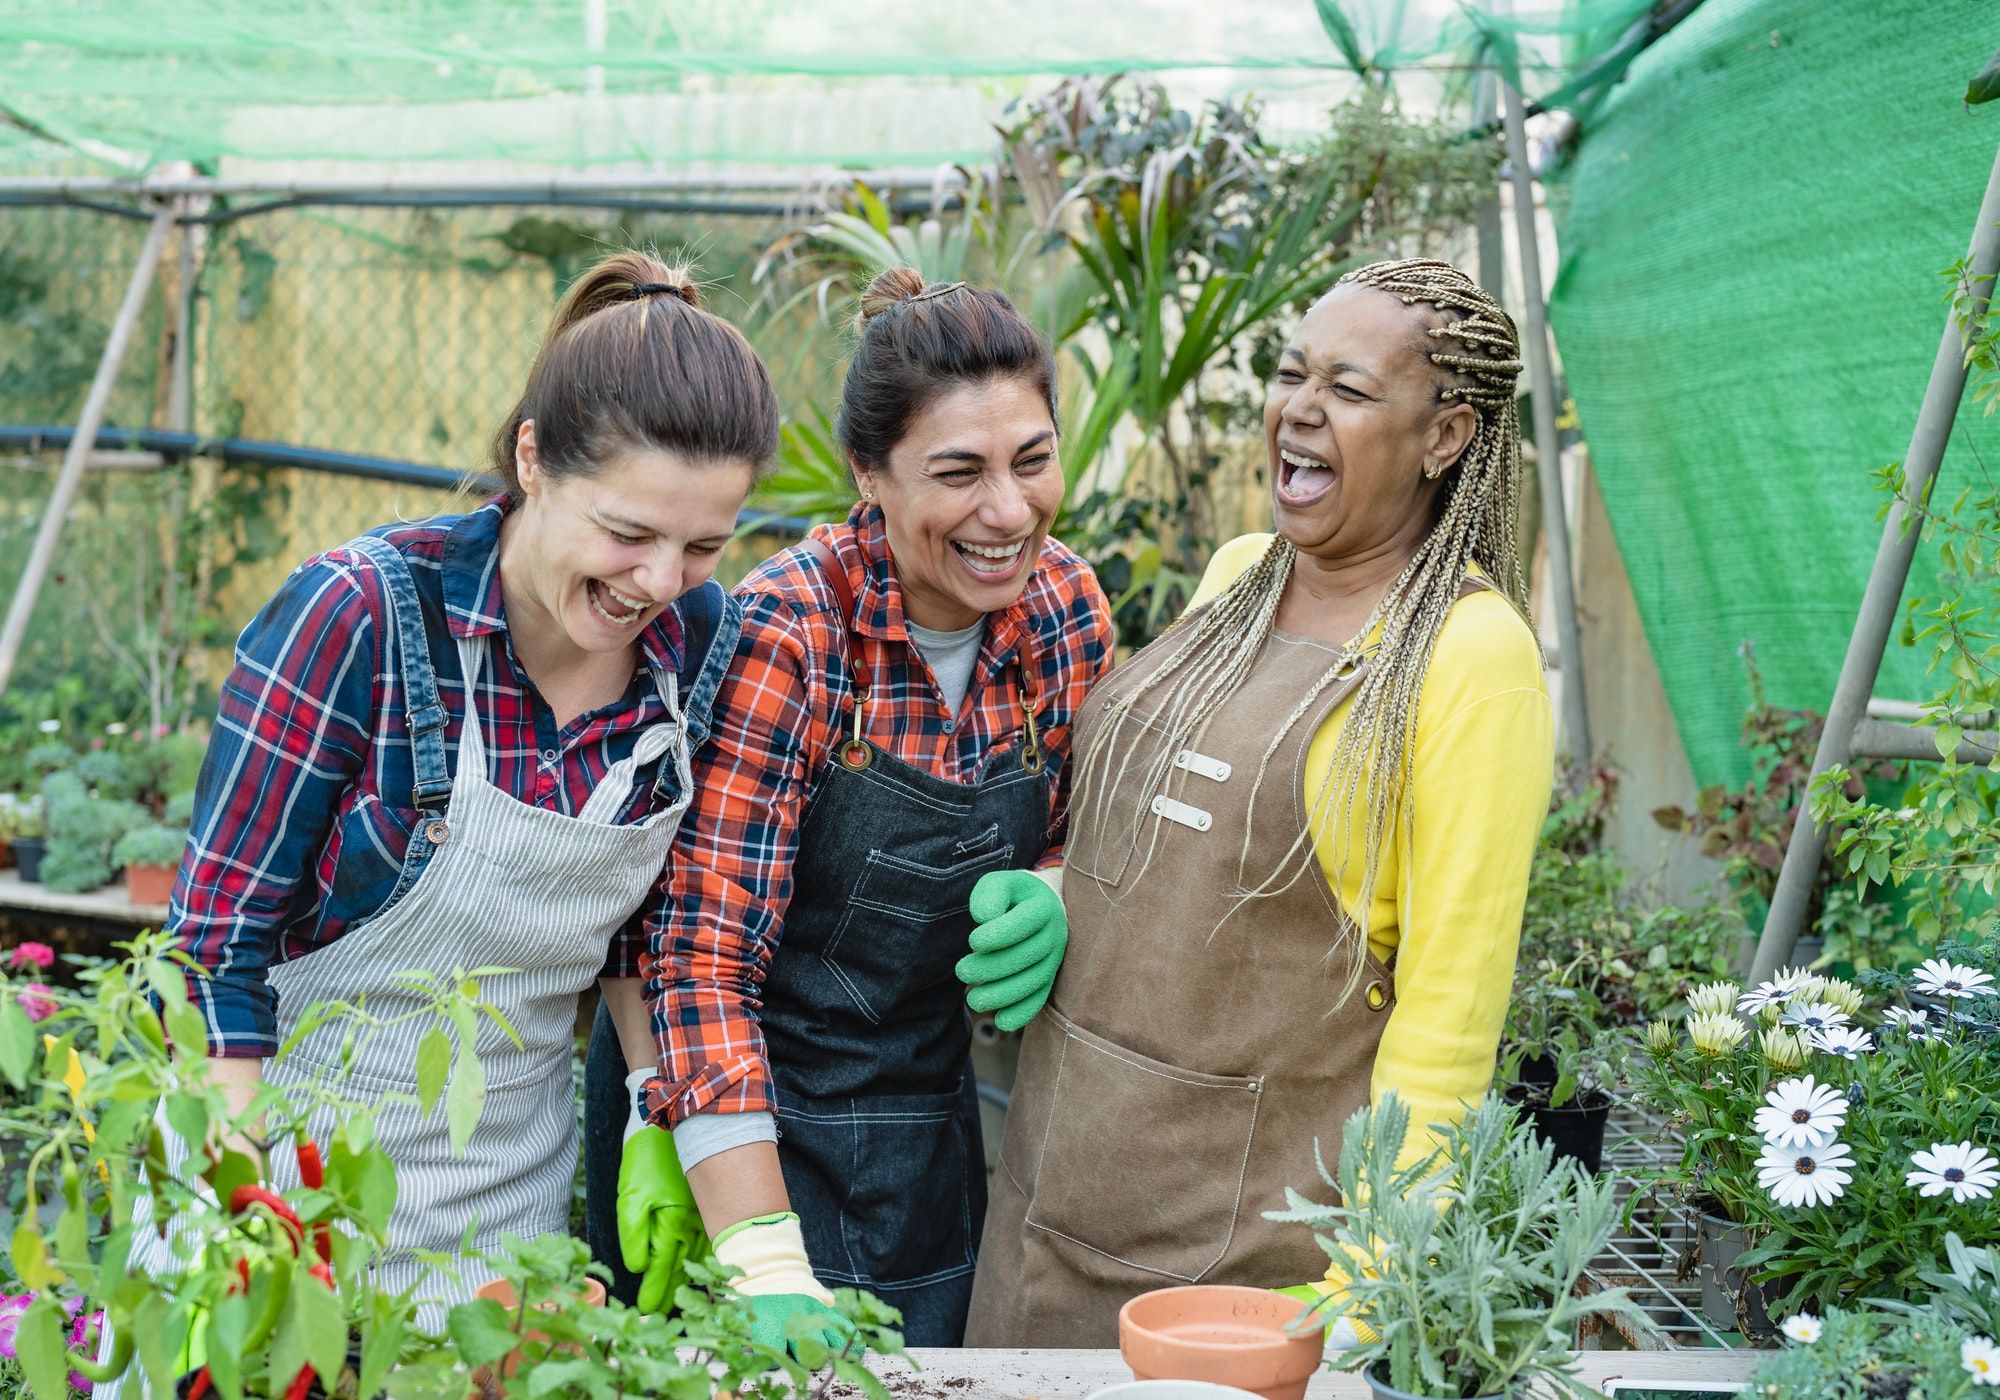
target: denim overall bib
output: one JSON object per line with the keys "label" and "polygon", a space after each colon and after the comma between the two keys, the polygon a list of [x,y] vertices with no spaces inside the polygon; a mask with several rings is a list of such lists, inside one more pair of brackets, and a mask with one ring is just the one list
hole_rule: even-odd
{"label": "denim overall bib", "polygon": [[[781,1166],[816,1275],[830,1285],[866,1288],[903,1312],[905,1340],[911,1346],[956,1346],[962,1339],[986,1204],[985,1163],[970,1050],[970,1019],[954,966],[969,950],[969,896],[981,875],[1031,866],[1046,847],[1050,791],[1033,720],[1032,658],[1016,655],[1024,718],[1022,742],[989,753],[972,785],[943,780],[894,756],[866,738],[866,675],[854,675],[855,728],[819,775],[805,806],[783,938],[764,984],[761,1018],[775,1085]],[[810,541],[840,600],[844,625],[851,625],[856,603],[844,566]],[[848,665],[861,665],[849,633]]]}

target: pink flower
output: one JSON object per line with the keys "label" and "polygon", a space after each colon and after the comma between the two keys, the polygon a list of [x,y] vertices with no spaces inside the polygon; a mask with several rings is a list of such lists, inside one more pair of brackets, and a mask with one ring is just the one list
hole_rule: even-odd
{"label": "pink flower", "polygon": [[27,984],[26,988],[17,995],[17,999],[31,1022],[40,1022],[55,1015],[60,1006],[50,995],[52,988],[37,982]]}
{"label": "pink flower", "polygon": [[16,1360],[15,1347],[15,1337],[21,1317],[33,1302],[35,1294],[18,1295],[0,1295],[0,1359]]}
{"label": "pink flower", "polygon": [[[71,1299],[64,1307],[73,1313],[74,1320],[69,1344],[73,1350],[80,1352],[95,1352],[104,1317],[102,1310],[86,1313],[81,1310],[81,1299]],[[70,1387],[86,1396],[93,1391],[93,1383],[86,1377],[72,1370],[68,1378]]]}
{"label": "pink flower", "polygon": [[17,969],[29,966],[44,970],[52,966],[55,960],[55,951],[48,945],[36,942],[25,942],[14,948],[9,956],[9,965]]}

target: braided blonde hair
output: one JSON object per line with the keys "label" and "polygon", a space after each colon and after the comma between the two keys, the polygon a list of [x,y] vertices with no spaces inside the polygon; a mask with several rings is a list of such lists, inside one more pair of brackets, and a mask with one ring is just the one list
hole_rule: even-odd
{"label": "braided blonde hair", "polygon": [[[1412,804],[1404,801],[1413,751],[1413,726],[1424,679],[1447,615],[1474,563],[1525,616],[1526,588],[1515,529],[1521,489],[1520,431],[1513,386],[1520,372],[1517,332],[1510,316],[1472,280],[1451,265],[1427,258],[1379,262],[1346,274],[1340,282],[1369,286],[1434,311],[1425,332],[1433,342],[1456,341],[1455,351],[1440,344],[1428,355],[1440,371],[1439,403],[1468,402],[1478,413],[1477,428],[1444,484],[1439,520],[1391,585],[1360,634],[1300,699],[1266,749],[1251,792],[1250,808],[1283,739],[1328,690],[1368,664],[1336,744],[1331,770],[1315,797],[1305,828],[1270,872],[1251,884],[1247,821],[1237,870],[1242,903],[1282,893],[1306,873],[1314,859],[1314,833],[1332,823],[1337,868],[1348,868],[1348,827],[1355,803],[1365,789],[1365,846],[1359,908],[1349,911],[1329,958],[1343,946],[1362,952],[1384,844],[1399,814],[1407,831],[1415,820]],[[1290,542],[1277,537],[1257,562],[1206,607],[1173,629],[1185,631],[1172,660],[1108,703],[1081,752],[1075,800],[1100,826],[1130,754],[1122,743],[1136,703],[1158,691],[1149,724],[1172,739],[1160,749],[1144,777],[1147,792],[1163,790],[1172,757],[1181,747],[1194,747],[1248,676],[1270,633],[1297,553]],[[1365,958],[1350,957],[1343,1002],[1359,982]],[[1367,653],[1366,639],[1380,629],[1380,641]],[[1113,755],[1128,752],[1110,772]]]}

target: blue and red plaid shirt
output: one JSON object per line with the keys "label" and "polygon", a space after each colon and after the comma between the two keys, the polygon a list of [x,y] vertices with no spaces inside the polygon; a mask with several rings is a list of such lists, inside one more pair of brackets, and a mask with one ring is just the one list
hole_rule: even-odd
{"label": "blue and red plaid shirt", "polygon": [[[266,980],[268,966],[321,948],[382,907],[397,884],[416,817],[411,795],[414,773],[384,578],[366,554],[345,546],[312,558],[293,573],[240,637],[200,778],[191,835],[172,896],[170,926],[211,976],[190,978],[190,991],[207,1017],[212,1054],[268,1057],[278,1048],[274,993]],[[732,650],[741,608],[712,581],[689,593],[640,634],[641,661],[622,699],[560,728],[514,655],[506,628],[498,563],[504,502],[497,499],[467,514],[375,530],[403,554],[415,584],[447,724],[448,761],[455,772],[465,689],[454,638],[492,636],[492,659],[478,693],[491,783],[523,802],[575,816],[610,765],[631,753],[640,732],[666,715],[651,674],[654,667],[676,674],[692,744],[706,735],[708,709]],[[640,956],[667,909],[663,880],[610,947],[604,976],[637,976]],[[675,799],[673,764],[663,762],[636,788],[623,822],[635,821]]]}
{"label": "blue and red plaid shirt", "polygon": [[864,712],[865,735],[892,754],[950,782],[973,782],[990,750],[1017,742],[1022,726],[1020,687],[1009,671],[1026,635],[1037,676],[1038,726],[1053,779],[1045,866],[1060,863],[1070,781],[1067,761],[1071,724],[1090,686],[1112,666],[1110,610],[1090,566],[1060,543],[1049,540],[1020,599],[991,616],[971,683],[956,716],[947,710],[929,666],[911,644],[878,506],[862,504],[842,523],[813,530],[846,566],[855,597],[855,616],[846,619],[820,562],[802,546],[788,549],[759,566],[736,590],[746,617],[736,656],[714,705],[712,741],[694,760],[694,798],[681,824],[668,874],[668,914],[642,963],[663,1076],[648,1083],[647,1105],[652,1121],[669,1127],[696,1113],[764,1111],[774,1107],[758,1012],[764,973],[781,937],[801,816],[812,789],[851,723],[848,633],[857,667],[875,688]]}

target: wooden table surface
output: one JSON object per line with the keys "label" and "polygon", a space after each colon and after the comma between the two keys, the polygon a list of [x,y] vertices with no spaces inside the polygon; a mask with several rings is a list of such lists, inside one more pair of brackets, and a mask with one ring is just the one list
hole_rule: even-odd
{"label": "wooden table surface", "polygon": [[[1133,1379],[1116,1350],[998,1350],[919,1348],[910,1352],[922,1370],[914,1376],[897,1362],[881,1366],[880,1373],[897,1400],[1079,1400],[1109,1386]],[[1769,1351],[1689,1350],[1667,1351],[1586,1351],[1579,1354],[1579,1378],[1595,1387],[1614,1377],[1633,1382],[1686,1381],[1742,1381],[1772,1355]],[[1369,1389],[1357,1373],[1321,1371],[1308,1385],[1307,1400],[1367,1400]]]}
{"label": "wooden table surface", "polygon": [[0,908],[15,908],[57,915],[65,914],[141,927],[161,927],[168,915],[168,905],[132,904],[123,884],[112,884],[88,893],[75,894],[54,892],[42,884],[21,882],[17,869],[0,870]]}

